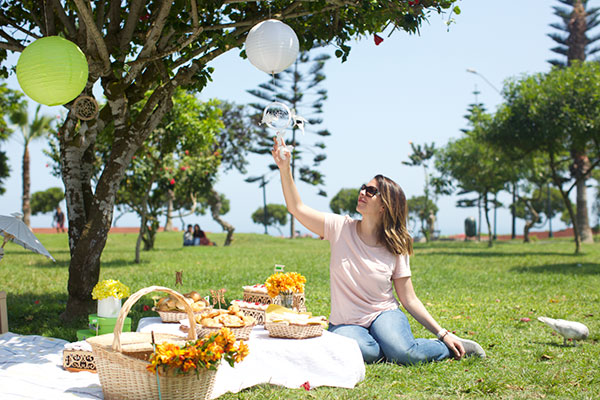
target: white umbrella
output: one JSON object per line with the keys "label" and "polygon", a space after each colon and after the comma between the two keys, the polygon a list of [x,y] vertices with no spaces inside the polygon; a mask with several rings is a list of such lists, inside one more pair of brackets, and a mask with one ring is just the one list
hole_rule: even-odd
{"label": "white umbrella", "polygon": [[11,216],[6,216],[0,215],[0,235],[4,237],[4,240],[1,248],[3,249],[7,241],[11,241],[27,249],[47,257],[54,261],[55,260],[36,237],[26,224],[18,218]]}

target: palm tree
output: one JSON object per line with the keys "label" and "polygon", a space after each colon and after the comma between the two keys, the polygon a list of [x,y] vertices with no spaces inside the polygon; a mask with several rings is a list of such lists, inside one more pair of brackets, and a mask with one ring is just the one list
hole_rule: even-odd
{"label": "palm tree", "polygon": [[27,108],[27,102],[21,102],[18,108],[10,114],[9,118],[11,123],[17,127],[22,134],[24,150],[22,162],[22,179],[23,185],[22,204],[23,222],[30,227],[31,208],[30,203],[30,159],[28,147],[31,141],[41,138],[46,136],[48,132],[52,118],[48,116],[39,116],[41,105],[37,106],[33,119],[30,124],[29,119],[29,114]]}
{"label": "palm tree", "polygon": [[[552,65],[560,67],[568,67],[575,60],[582,62],[588,57],[593,55],[600,51],[600,47],[591,47],[592,44],[600,40],[600,35],[588,36],[589,32],[600,24],[600,8],[587,8],[588,0],[557,0],[568,7],[554,6],[554,14],[561,19],[561,23],[553,23],[549,25],[559,31],[547,35],[558,45],[550,50],[565,57],[566,59],[556,59],[548,60]],[[576,215],[578,232],[583,243],[593,243],[593,236],[588,217],[587,194],[586,182],[591,172],[589,159],[585,145],[571,149],[571,155],[573,162],[570,172],[577,181],[577,200]]]}

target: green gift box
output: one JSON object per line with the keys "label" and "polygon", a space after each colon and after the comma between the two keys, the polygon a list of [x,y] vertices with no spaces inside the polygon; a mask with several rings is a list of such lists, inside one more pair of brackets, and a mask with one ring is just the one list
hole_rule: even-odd
{"label": "green gift box", "polygon": [[96,331],[91,329],[84,329],[82,330],[78,330],[76,333],[76,334],[78,341],[80,341],[96,336]]}
{"label": "green gift box", "polygon": [[[97,314],[89,314],[89,329],[94,331],[99,335],[113,333],[117,320],[117,318],[98,317]],[[131,332],[131,318],[127,317],[126,316],[123,327],[123,332]]]}

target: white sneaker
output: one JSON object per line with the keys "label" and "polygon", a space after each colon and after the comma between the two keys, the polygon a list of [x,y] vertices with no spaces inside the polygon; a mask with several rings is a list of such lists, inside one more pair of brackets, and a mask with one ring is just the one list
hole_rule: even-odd
{"label": "white sneaker", "polygon": [[463,346],[463,347],[465,351],[465,357],[474,356],[476,356],[482,358],[486,358],[486,354],[482,347],[479,344],[474,341],[457,337]]}

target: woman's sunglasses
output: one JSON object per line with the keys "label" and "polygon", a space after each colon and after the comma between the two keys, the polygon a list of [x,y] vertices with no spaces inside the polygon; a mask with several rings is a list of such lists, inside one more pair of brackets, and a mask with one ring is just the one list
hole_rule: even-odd
{"label": "woman's sunglasses", "polygon": [[379,193],[378,189],[376,187],[372,186],[368,186],[364,184],[363,184],[360,189],[360,191],[363,191],[364,190],[367,197],[371,198]]}

